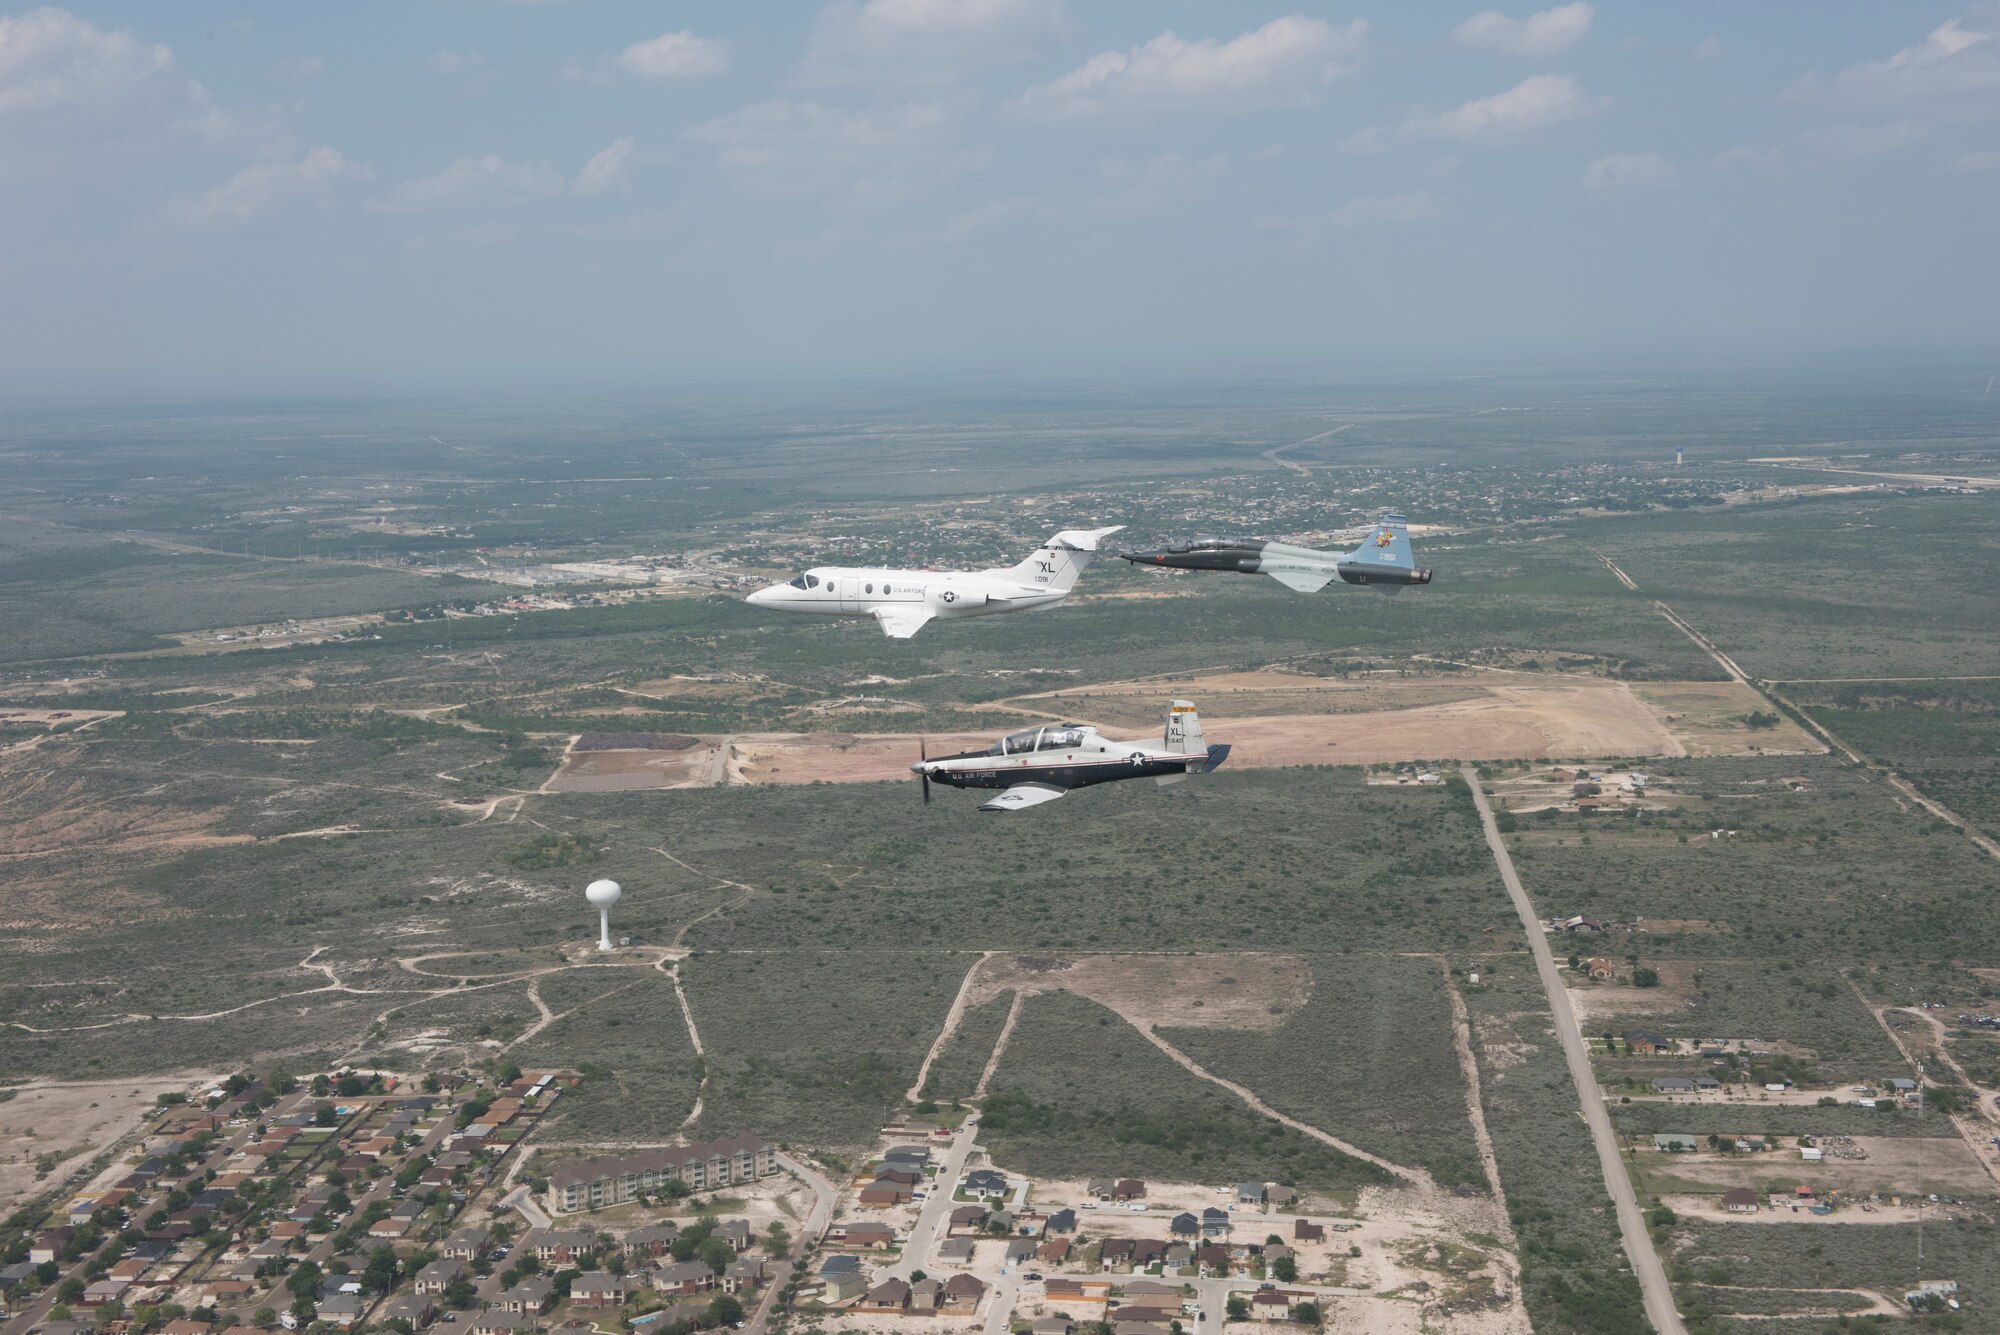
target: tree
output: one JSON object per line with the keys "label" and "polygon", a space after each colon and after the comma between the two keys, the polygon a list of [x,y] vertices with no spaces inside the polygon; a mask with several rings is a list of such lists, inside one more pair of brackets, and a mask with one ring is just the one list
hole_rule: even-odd
{"label": "tree", "polygon": [[299,1263],[286,1278],[286,1289],[296,1297],[316,1295],[321,1285],[322,1273],[319,1264],[308,1259]]}
{"label": "tree", "polygon": [[731,1325],[743,1319],[744,1310],[741,1304],[734,1296],[727,1294],[719,1294],[711,1302],[707,1310],[707,1317],[717,1325]]}
{"label": "tree", "polygon": [[1317,1302],[1308,1300],[1297,1303],[1290,1310],[1291,1319],[1296,1322],[1316,1328],[1323,1324],[1323,1310]]}
{"label": "tree", "polygon": [[767,1230],[764,1245],[767,1251],[774,1255],[783,1255],[789,1248],[791,1239],[788,1231],[782,1222],[774,1220]]}
{"label": "tree", "polygon": [[1633,974],[1633,982],[1635,986],[1645,988],[1656,987],[1659,982],[1659,975],[1655,970],[1649,967],[1642,966],[1634,969]]}
{"label": "tree", "polygon": [[317,1127],[331,1127],[337,1124],[339,1117],[332,1104],[328,1103],[321,1103],[314,1110],[314,1122]]}
{"label": "tree", "polygon": [[464,1275],[460,1275],[445,1287],[442,1296],[445,1304],[453,1309],[462,1310],[470,1308],[477,1298],[476,1289],[471,1280]]}
{"label": "tree", "polygon": [[290,1311],[296,1322],[302,1325],[312,1322],[316,1317],[316,1303],[311,1296],[296,1296]]}
{"label": "tree", "polygon": [[72,1303],[81,1297],[85,1288],[84,1281],[75,1275],[63,1280],[57,1290],[57,1299],[63,1303]]}
{"label": "tree", "polygon": [[1278,1257],[1272,1264],[1271,1272],[1274,1279],[1283,1283],[1292,1283],[1297,1281],[1298,1273],[1296,1261],[1291,1255]]}
{"label": "tree", "polygon": [[1226,1320],[1237,1321],[1248,1319],[1250,1312],[1248,1302],[1240,1296],[1232,1295],[1227,1298],[1225,1309]]}
{"label": "tree", "polygon": [[251,1318],[251,1324],[260,1329],[268,1329],[277,1323],[278,1314],[273,1307],[266,1305],[256,1309]]}
{"label": "tree", "polygon": [[389,1246],[383,1245],[375,1248],[370,1254],[363,1273],[363,1287],[370,1292],[386,1294],[394,1289],[399,1273],[398,1261],[394,1252]]}

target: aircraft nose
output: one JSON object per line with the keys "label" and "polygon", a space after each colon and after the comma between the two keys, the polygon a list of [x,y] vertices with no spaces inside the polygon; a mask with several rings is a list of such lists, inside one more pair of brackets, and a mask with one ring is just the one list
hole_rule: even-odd
{"label": "aircraft nose", "polygon": [[748,594],[745,600],[749,604],[762,607],[770,605],[775,596],[775,586],[768,586]]}

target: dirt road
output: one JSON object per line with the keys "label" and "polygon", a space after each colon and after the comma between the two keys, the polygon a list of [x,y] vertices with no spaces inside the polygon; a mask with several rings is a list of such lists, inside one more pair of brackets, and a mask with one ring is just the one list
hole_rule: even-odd
{"label": "dirt road", "polygon": [[1469,766],[1460,770],[1470,788],[1483,824],[1486,841],[1528,938],[1584,1114],[1596,1147],[1604,1180],[1615,1206],[1624,1247],[1642,1291],[1645,1310],[1656,1331],[1664,1335],[1686,1335],[1661,1262],[1639,1210],[1637,1199],[1619,1156],[1618,1144],[1580,1031],[1541,924],[1512,863],[1475,769]]}

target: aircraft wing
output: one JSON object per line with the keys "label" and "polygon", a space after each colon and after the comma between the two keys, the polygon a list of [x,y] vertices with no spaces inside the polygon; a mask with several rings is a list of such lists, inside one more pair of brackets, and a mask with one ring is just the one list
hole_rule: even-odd
{"label": "aircraft wing", "polygon": [[977,809],[983,812],[998,812],[1015,810],[1044,803],[1061,797],[1066,790],[1051,784],[1035,782],[1029,782],[1012,786]]}
{"label": "aircraft wing", "polygon": [[878,623],[887,637],[899,639],[909,639],[932,618],[934,614],[919,604],[876,607],[870,614]]}
{"label": "aircraft wing", "polygon": [[1307,593],[1317,592],[1334,577],[1335,571],[1330,567],[1323,570],[1310,570],[1299,568],[1280,570],[1267,569],[1263,572],[1296,591]]}

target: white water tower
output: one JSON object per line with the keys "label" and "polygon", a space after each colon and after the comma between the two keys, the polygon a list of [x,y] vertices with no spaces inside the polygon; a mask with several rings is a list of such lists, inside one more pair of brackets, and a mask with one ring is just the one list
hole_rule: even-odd
{"label": "white water tower", "polygon": [[613,949],[608,926],[608,909],[621,898],[622,890],[617,882],[607,879],[601,879],[591,883],[586,890],[586,898],[591,905],[597,908],[600,914],[600,935],[599,950],[608,952]]}

